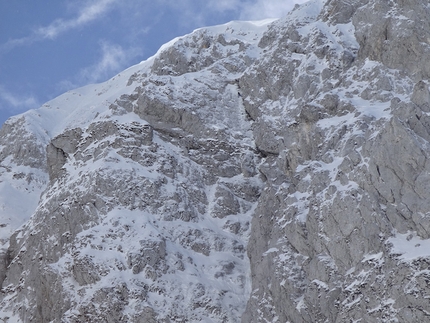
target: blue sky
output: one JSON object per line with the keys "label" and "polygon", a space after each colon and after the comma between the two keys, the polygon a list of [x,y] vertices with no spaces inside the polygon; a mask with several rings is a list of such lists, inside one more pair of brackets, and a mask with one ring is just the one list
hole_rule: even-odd
{"label": "blue sky", "polygon": [[283,16],[297,3],[302,3],[307,0],[46,0],[42,1],[26,0],[0,0],[0,125],[9,117],[37,107],[66,91],[83,85],[105,81],[124,69],[153,55],[161,45],[175,37],[188,33],[199,27],[225,23],[232,20],[253,20]]}

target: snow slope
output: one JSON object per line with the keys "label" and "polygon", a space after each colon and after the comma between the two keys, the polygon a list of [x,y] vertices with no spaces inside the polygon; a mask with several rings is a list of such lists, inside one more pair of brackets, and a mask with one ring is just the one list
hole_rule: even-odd
{"label": "snow slope", "polygon": [[6,322],[406,322],[428,322],[428,242],[430,237],[429,196],[430,107],[429,70],[430,8],[425,1],[339,0],[314,0],[295,8],[287,17],[276,21],[238,22],[198,30],[165,44],[153,57],[121,73],[105,83],[70,91],[38,109],[10,119],[0,131],[1,267],[0,318]]}

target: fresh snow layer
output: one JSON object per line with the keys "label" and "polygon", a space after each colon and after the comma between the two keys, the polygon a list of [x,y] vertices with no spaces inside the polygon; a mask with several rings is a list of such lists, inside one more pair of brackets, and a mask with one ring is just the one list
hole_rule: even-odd
{"label": "fresh snow layer", "polygon": [[396,232],[395,236],[388,239],[388,242],[392,244],[391,252],[394,254],[399,255],[399,259],[407,262],[415,260],[421,258],[430,258],[430,239],[423,239],[418,236],[414,233],[403,233],[405,234],[397,233]]}

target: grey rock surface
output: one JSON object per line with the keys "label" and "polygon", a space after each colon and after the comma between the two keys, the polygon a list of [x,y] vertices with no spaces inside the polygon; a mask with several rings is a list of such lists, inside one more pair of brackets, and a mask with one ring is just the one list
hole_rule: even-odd
{"label": "grey rock surface", "polygon": [[[401,246],[414,237],[424,241],[429,238],[427,209],[428,138],[426,126],[419,126],[428,108],[427,60],[428,42],[420,40],[429,30],[421,15],[430,9],[426,2],[367,1],[351,3],[347,1],[328,1],[301,35],[297,46],[280,45],[297,40],[290,35],[290,30],[300,30],[303,22],[290,19],[273,24],[267,33],[279,36],[263,43],[268,53],[244,74],[243,81],[250,89],[263,85],[254,83],[281,79],[292,75],[281,84],[285,87],[270,95],[291,108],[275,110],[269,98],[254,97],[255,91],[250,91],[244,96],[245,106],[255,118],[254,126],[264,130],[254,131],[256,144],[261,149],[272,153],[277,161],[272,163],[289,176],[280,183],[268,180],[253,218],[251,236],[248,246],[253,284],[253,291],[241,322],[416,322],[429,320],[429,306],[421,301],[427,294],[427,287],[419,283],[424,272],[413,269],[419,266],[427,272],[428,253],[408,258],[407,253]],[[275,66],[288,66],[296,63],[292,73],[263,73]],[[353,30],[357,42],[352,41],[345,33],[345,27]],[[402,234],[409,236],[403,240],[392,237]],[[411,246],[411,252],[420,247],[419,243]],[[295,11],[305,10],[306,4]],[[298,46],[301,58],[297,58]],[[275,137],[278,143],[273,147]]]}
{"label": "grey rock surface", "polygon": [[270,23],[236,22],[195,31],[162,47],[154,57],[125,71],[105,83],[68,92],[38,109],[11,119],[0,129],[0,194],[0,252],[0,319],[6,322],[344,322],[430,322],[430,268],[430,89],[430,27],[428,19],[430,7],[425,1],[383,0],[314,0],[297,7],[284,18]]}

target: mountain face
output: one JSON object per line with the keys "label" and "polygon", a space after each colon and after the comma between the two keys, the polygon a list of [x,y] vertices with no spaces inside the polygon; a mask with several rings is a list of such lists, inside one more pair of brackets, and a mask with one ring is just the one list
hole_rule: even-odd
{"label": "mountain face", "polygon": [[430,5],[425,0],[313,0],[295,8],[287,17],[276,21],[238,22],[198,30],[165,45],[152,58],[128,69],[104,83],[70,91],[37,109],[9,119],[0,131],[0,320],[7,322],[430,322],[430,89]]}

